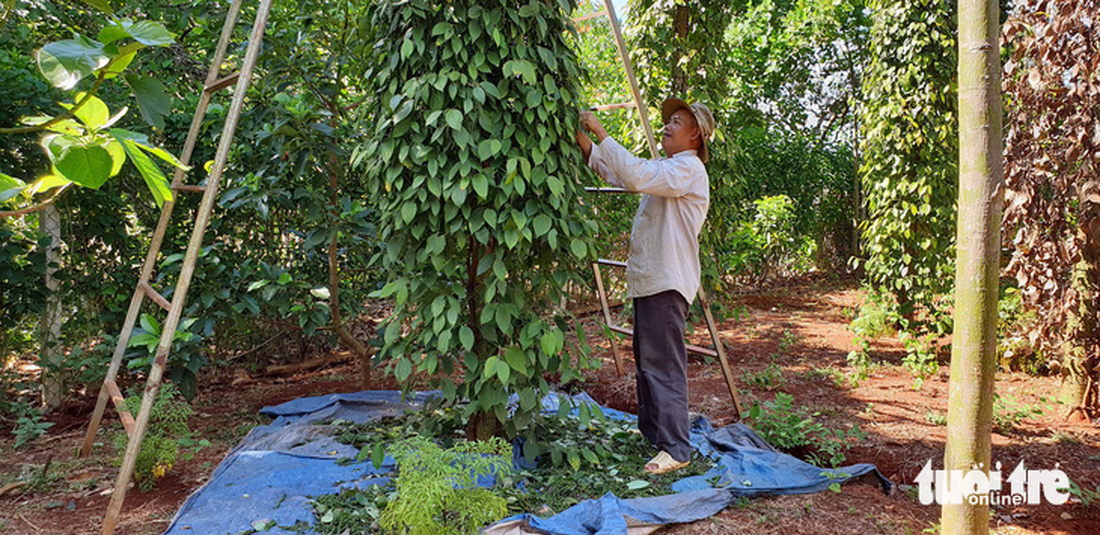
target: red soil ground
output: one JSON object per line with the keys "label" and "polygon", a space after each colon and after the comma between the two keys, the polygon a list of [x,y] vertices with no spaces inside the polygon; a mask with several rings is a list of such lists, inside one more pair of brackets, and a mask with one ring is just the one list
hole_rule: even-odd
{"label": "red soil ground", "polygon": [[[922,533],[938,525],[939,507],[921,505],[909,487],[927,460],[941,466],[946,428],[928,420],[947,411],[947,366],[914,391],[912,377],[900,364],[904,352],[895,339],[873,340],[871,356],[886,363],[855,388],[838,379],[851,372],[845,357],[854,347],[847,326],[862,297],[854,283],[802,280],[734,298],[742,317],[724,320],[719,327],[745,403],[770,400],[780,391],[793,395],[795,406],[808,407],[828,427],[858,426],[867,436],[847,451],[848,463],[871,462],[901,488],[888,497],[872,481],[848,483],[837,493],[762,498],[740,503],[709,519],[661,529],[667,534],[752,533]],[[91,458],[74,460],[95,399],[91,395],[76,399],[48,419],[56,423],[45,436],[15,451],[11,435],[0,438],[0,533],[99,534],[99,529],[117,472],[111,440],[105,433]],[[186,497],[204,483],[215,466],[252,426],[267,420],[256,413],[262,407],[305,396],[359,390],[356,365],[346,354],[336,353],[329,366],[286,377],[264,376],[264,361],[204,372],[191,426],[213,444],[188,461],[182,461],[150,491],[129,490],[117,534],[161,533]],[[997,379],[997,392],[1020,407],[1042,408],[1043,414],[1024,419],[1014,430],[993,434],[993,458],[1009,470],[1022,460],[1032,469],[1060,467],[1081,487],[1095,489],[1100,485],[1100,430],[1096,422],[1069,423],[1062,418],[1063,408],[1055,403],[1059,379],[1002,372]],[[1084,505],[1074,498],[1069,504],[995,508],[989,525],[995,533],[1100,533],[1100,504]],[[614,408],[633,412],[636,403],[628,341],[621,350],[627,375],[619,377],[594,315],[585,323],[603,368],[590,373],[582,387],[598,400]],[[693,357],[688,370],[692,410],[706,414],[717,426],[737,419],[719,365]],[[783,382],[771,390],[747,388],[745,378],[764,372],[773,361],[781,371]],[[701,321],[691,338],[697,345],[710,345]],[[394,388],[391,378],[376,380],[375,389]],[[14,487],[9,483],[39,477],[36,484]],[[281,360],[276,347],[267,362]],[[119,427],[111,415],[110,432]]]}

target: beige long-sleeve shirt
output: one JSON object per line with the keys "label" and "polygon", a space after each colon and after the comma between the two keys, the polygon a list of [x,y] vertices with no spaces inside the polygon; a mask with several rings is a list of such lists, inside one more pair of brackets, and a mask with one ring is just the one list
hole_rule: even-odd
{"label": "beige long-sleeve shirt", "polygon": [[675,289],[691,304],[700,286],[699,235],[709,207],[709,179],[704,165],[694,150],[679,152],[672,157],[649,160],[635,157],[611,137],[593,146],[588,165],[609,184],[643,194],[633,224],[626,273],[628,298],[644,297]]}

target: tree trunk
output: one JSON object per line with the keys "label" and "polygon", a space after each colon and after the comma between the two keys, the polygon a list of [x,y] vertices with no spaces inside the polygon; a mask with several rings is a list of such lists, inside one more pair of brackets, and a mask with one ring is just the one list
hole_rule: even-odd
{"label": "tree trunk", "polygon": [[[991,423],[996,363],[996,337],[1001,215],[1003,203],[1003,158],[998,3],[994,0],[960,2],[958,15],[959,145],[960,149],[956,284],[954,316],[955,327],[950,374],[947,438],[944,461],[945,469],[967,470],[977,467],[988,473],[991,453]],[[942,506],[941,527],[944,534],[989,533],[989,504],[964,504]]]}
{"label": "tree trunk", "polygon": [[1072,283],[1079,305],[1072,311],[1067,323],[1069,335],[1067,342],[1067,350],[1063,365],[1064,382],[1061,391],[1061,399],[1069,409],[1071,415],[1084,416],[1089,404],[1088,394],[1090,382],[1095,386],[1094,368],[1097,364],[1097,338],[1100,333],[1097,314],[1097,301],[1100,297],[1100,220],[1100,180],[1093,179],[1079,188],[1079,234],[1081,258],[1074,269]]}
{"label": "tree trunk", "polygon": [[46,246],[45,255],[46,269],[44,282],[47,292],[47,297],[41,320],[40,338],[41,340],[40,361],[42,365],[42,396],[43,408],[47,411],[53,410],[61,404],[64,393],[64,379],[61,373],[63,356],[60,346],[62,320],[60,296],[58,292],[59,282],[55,275],[60,256],[61,232],[61,217],[56,205],[51,204],[42,210],[39,216],[40,230],[51,238],[50,244]]}
{"label": "tree trunk", "polygon": [[674,27],[676,34],[676,39],[671,51],[672,59],[670,66],[670,96],[681,98],[687,98],[687,77],[680,63],[682,58],[687,52],[687,40],[689,29],[689,23],[690,7],[685,3],[675,6],[674,19]]}
{"label": "tree trunk", "polygon": [[[340,309],[339,290],[341,277],[339,269],[338,252],[338,231],[332,237],[328,245],[329,299],[331,326],[341,342],[353,352],[359,360],[360,366],[360,385],[362,389],[369,389],[372,381],[372,368],[371,359],[374,353],[373,348],[368,348],[351,333],[343,321]],[[330,206],[335,218],[339,216],[339,169],[336,154],[330,154],[329,174],[331,193]]]}

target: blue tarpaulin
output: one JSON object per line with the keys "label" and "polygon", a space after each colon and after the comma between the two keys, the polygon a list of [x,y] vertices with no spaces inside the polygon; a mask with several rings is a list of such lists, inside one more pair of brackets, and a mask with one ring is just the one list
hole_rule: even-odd
{"label": "blue tarpaulin", "polygon": [[[314,523],[310,498],[339,492],[344,489],[388,484],[396,466],[389,455],[378,470],[369,462],[346,464],[336,460],[356,456],[358,449],[336,442],[332,436],[337,427],[326,423],[336,419],[362,423],[398,415],[421,406],[431,393],[413,394],[403,401],[397,391],[368,391],[303,398],[260,410],[276,419],[270,424],[257,427],[230,452],[204,485],[185,501],[166,533],[175,535],[237,533],[271,525],[264,533],[292,533],[284,529],[300,521]],[[859,464],[837,469],[822,469],[775,450],[744,425],[736,424],[715,429],[703,418],[694,419],[691,440],[698,452],[715,460],[715,465],[706,475],[683,478],[673,484],[674,495],[622,500],[610,494],[594,500],[587,500],[548,519],[526,514],[505,519],[486,530],[493,534],[548,533],[577,535],[643,533],[663,524],[689,522],[708,517],[728,507],[737,497],[817,492],[859,476],[870,475],[888,492],[892,484],[871,464]],[[546,411],[557,411],[559,398],[553,394],[542,401]],[[602,409],[609,418],[633,420],[635,416],[610,409]],[[591,398],[582,394],[574,400],[591,403]]]}

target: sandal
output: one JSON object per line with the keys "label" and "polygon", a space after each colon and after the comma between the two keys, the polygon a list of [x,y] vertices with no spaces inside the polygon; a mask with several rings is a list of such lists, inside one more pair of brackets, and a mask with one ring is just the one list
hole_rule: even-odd
{"label": "sandal", "polygon": [[678,470],[688,466],[690,461],[681,462],[675,459],[665,451],[661,451],[658,455],[649,461],[644,467],[644,471],[651,474],[656,475],[662,474]]}

